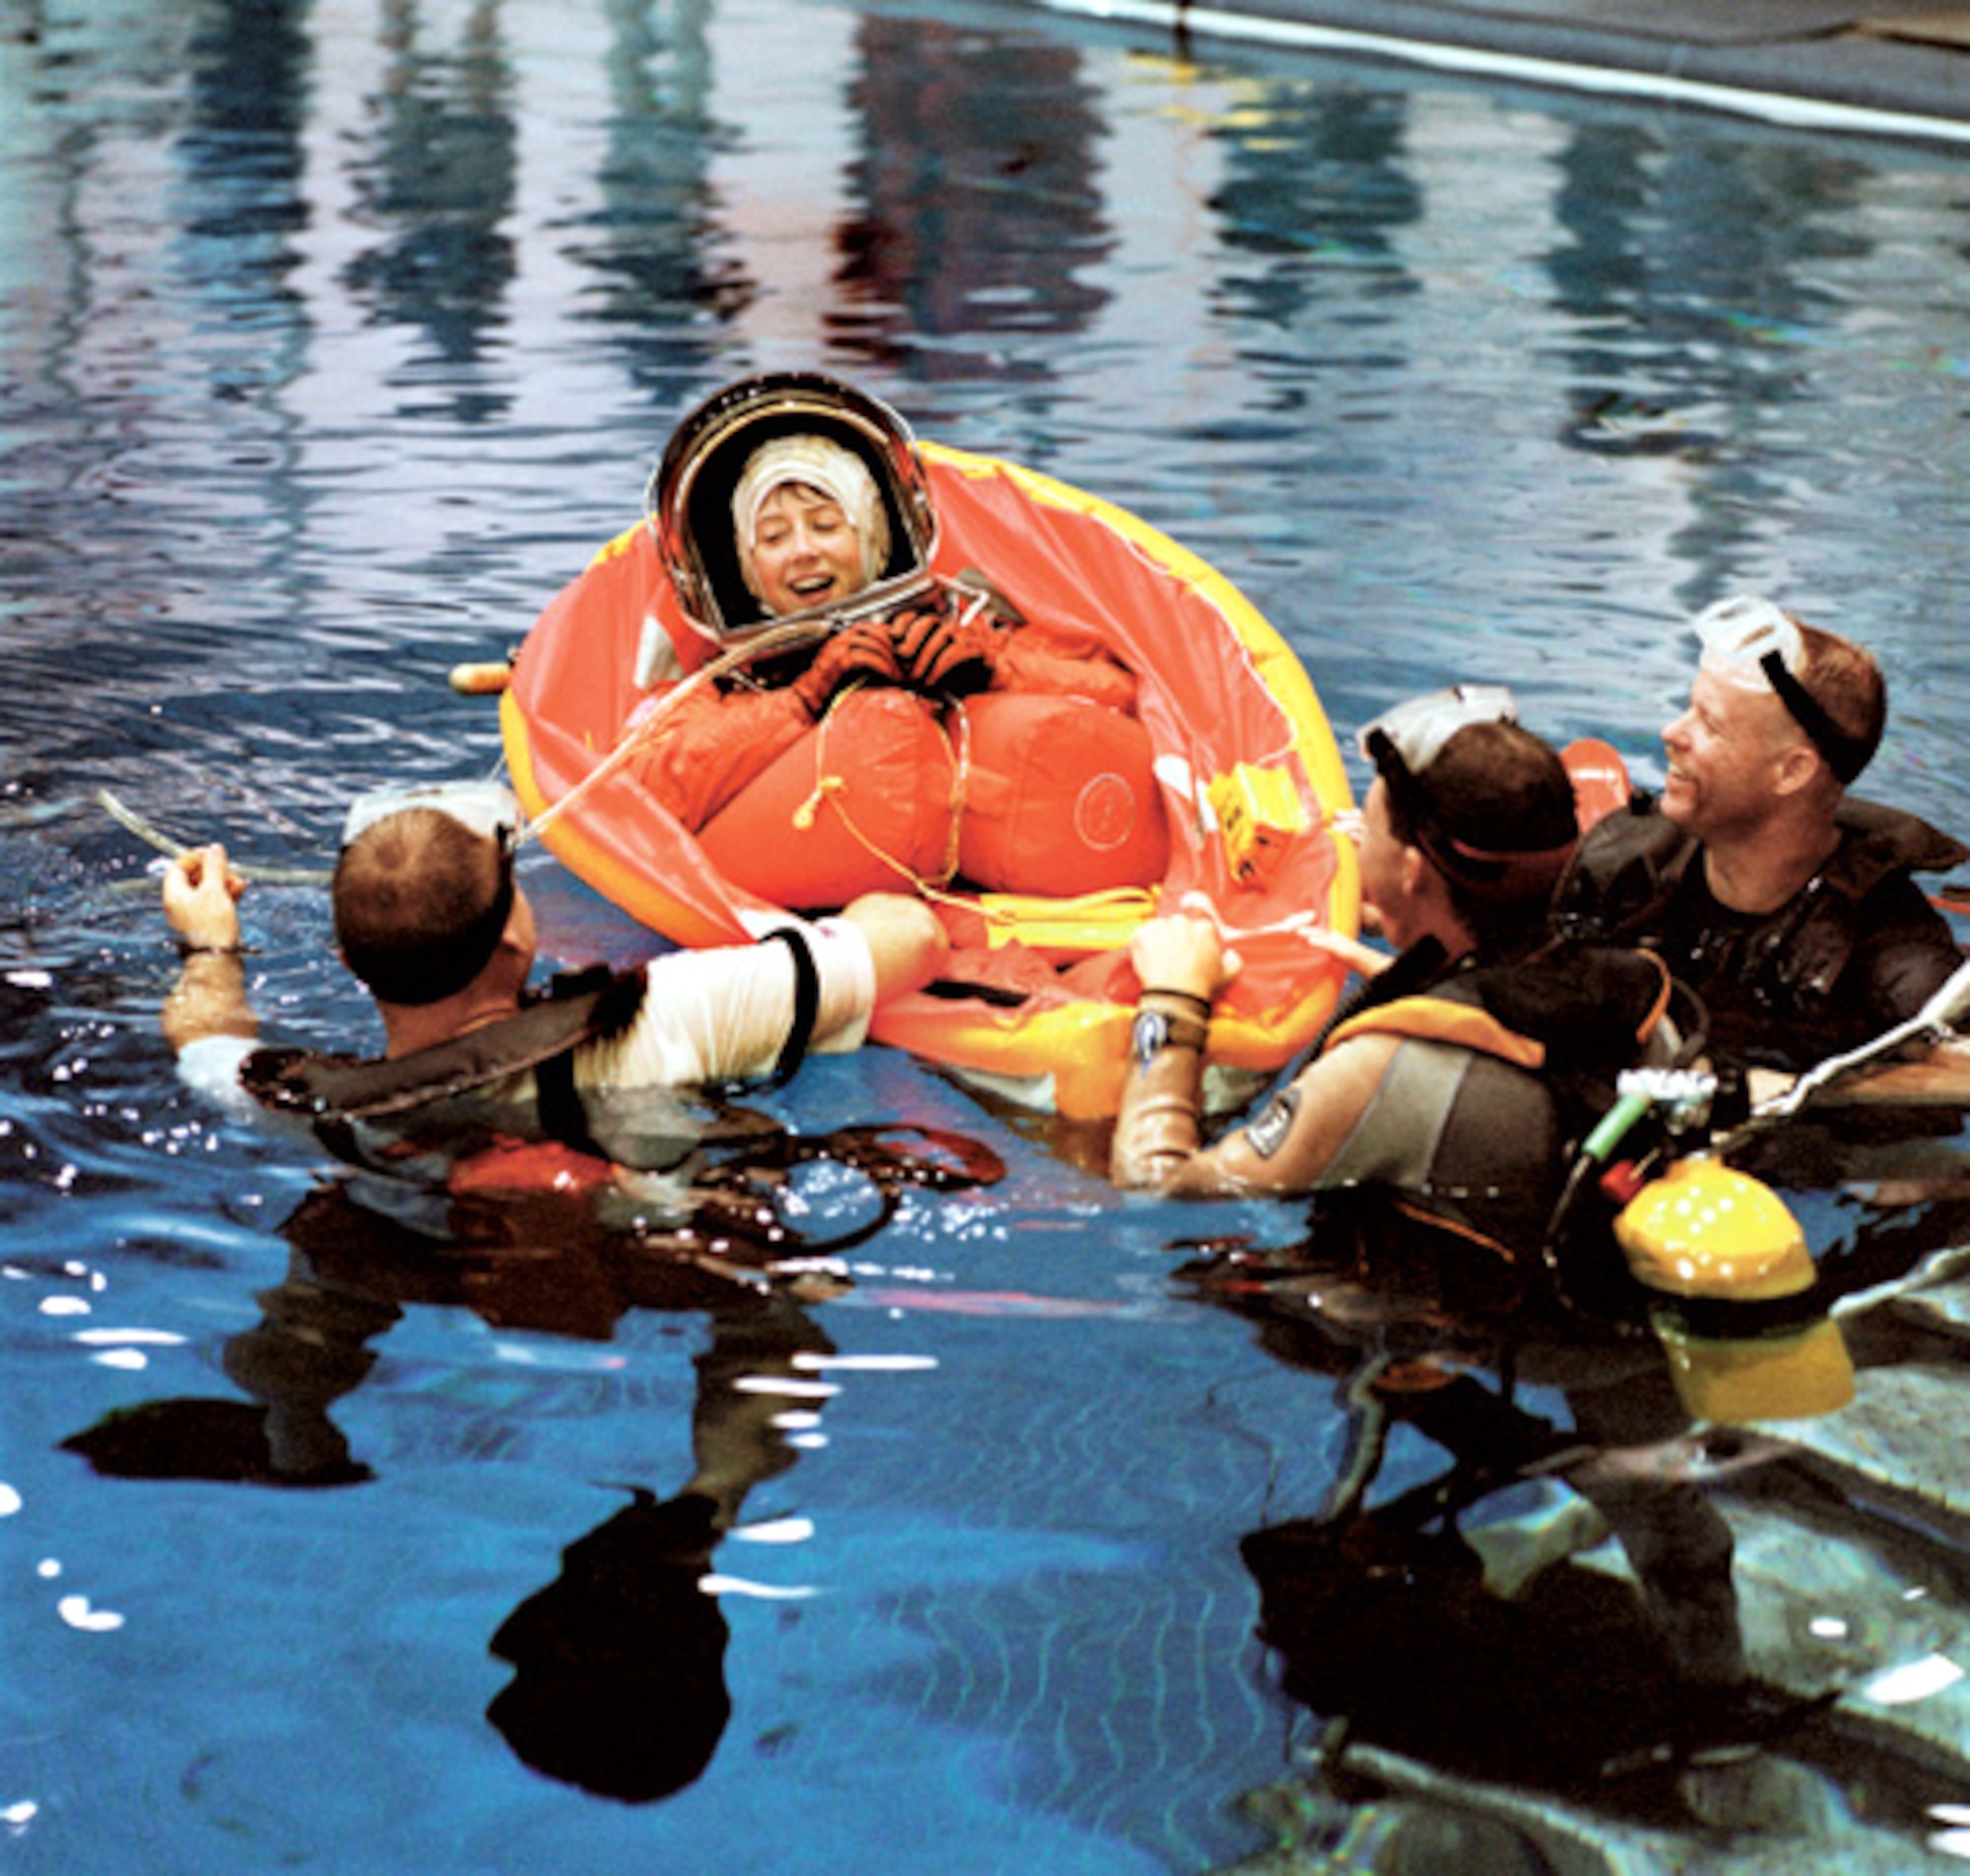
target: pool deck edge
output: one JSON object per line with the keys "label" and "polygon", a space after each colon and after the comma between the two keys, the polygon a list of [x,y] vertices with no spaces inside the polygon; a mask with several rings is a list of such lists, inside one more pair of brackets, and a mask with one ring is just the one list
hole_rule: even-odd
{"label": "pool deck edge", "polygon": [[1324,50],[1604,94],[1650,97],[1790,124],[1953,143],[1970,142],[1970,4],[1888,5],[1872,11],[1797,0],[1736,0],[1726,8],[1696,0],[1522,0],[1516,5],[1476,4],[1471,0],[1040,0],[1053,11],[1158,27],[1196,41],[1216,38]]}

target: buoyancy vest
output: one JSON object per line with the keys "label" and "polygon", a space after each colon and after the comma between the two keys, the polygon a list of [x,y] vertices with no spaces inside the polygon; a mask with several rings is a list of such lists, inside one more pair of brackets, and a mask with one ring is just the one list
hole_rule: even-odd
{"label": "buoyancy vest", "polygon": [[1738,918],[1714,944],[1677,917],[1678,901],[1697,890],[1689,870],[1702,854],[1701,843],[1666,818],[1646,797],[1604,819],[1587,836],[1555,899],[1560,926],[1574,936],[1657,948],[1708,1005],[1715,1045],[1726,1054],[1794,1068],[1866,1040],[1920,1005],[1961,959],[1946,926],[1909,875],[1915,872],[1945,871],[1970,859],[1970,849],[1910,813],[1859,800],[1844,801],[1835,816],[1841,843],[1824,867],[1785,905],[1763,918]]}
{"label": "buoyancy vest", "polygon": [[1323,1176],[1323,1185],[1377,1184],[1413,1197],[1425,1210],[1517,1261],[1536,1256],[1579,1140],[1613,1102],[1617,1074],[1649,1059],[1670,1002],[1671,981],[1660,960],[1645,952],[1563,941],[1527,956],[1487,963],[1464,961],[1423,985],[1358,1008],[1334,1025],[1325,1049],[1364,1034],[1391,1035],[1416,1047],[1399,1047],[1376,1096]]}
{"label": "buoyancy vest", "polygon": [[[575,1079],[575,1056],[584,1043],[620,1036],[638,1018],[649,981],[646,967],[616,973],[602,968],[554,980],[546,993],[516,1014],[408,1056],[373,1059],[292,1048],[258,1049],[240,1067],[241,1085],[264,1105],[304,1118],[329,1150],[351,1163],[399,1172],[423,1152],[439,1154],[454,1185],[460,1165],[481,1162],[467,1177],[483,1184],[597,1181],[618,1157],[595,1138]],[[785,941],[795,969],[790,1029],[767,1086],[786,1079],[804,1057],[820,1008],[820,972],[803,933],[784,927],[761,938]],[[629,1163],[644,1171],[673,1163],[708,1131],[698,1124],[677,1141],[677,1153],[652,1160],[659,1136],[641,1133]],[[533,1103],[471,1100],[529,1070],[533,1076]],[[542,1144],[567,1149],[587,1164],[573,1168],[562,1153],[528,1153]],[[506,1174],[485,1163],[488,1153],[503,1153]]]}
{"label": "buoyancy vest", "polygon": [[[547,994],[517,1014],[409,1055],[391,1058],[366,1058],[289,1047],[256,1050],[240,1067],[241,1085],[265,1106],[303,1117],[330,1151],[355,1164],[371,1163],[375,1156],[362,1148],[359,1123],[388,1123],[410,1135],[425,1126],[442,1132],[456,1103],[530,1069],[535,1073],[535,1113],[513,1118],[529,1137],[558,1141],[583,1153],[595,1152],[573,1083],[573,1054],[583,1042],[620,1033],[636,1017],[648,978],[638,969],[617,974],[601,970],[556,981]],[[463,1156],[486,1146],[461,1130],[453,1144]]]}

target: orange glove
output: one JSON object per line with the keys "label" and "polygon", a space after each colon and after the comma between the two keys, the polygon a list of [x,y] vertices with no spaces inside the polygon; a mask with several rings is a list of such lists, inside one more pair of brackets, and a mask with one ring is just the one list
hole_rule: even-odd
{"label": "orange glove", "polygon": [[881,624],[866,621],[831,635],[805,673],[788,687],[815,720],[819,720],[837,690],[855,679],[877,679],[892,683],[902,682],[903,677],[888,631]]}
{"label": "orange glove", "polygon": [[959,696],[982,692],[992,681],[999,646],[999,635],[993,627],[977,619],[966,620],[931,612],[920,611],[900,614],[887,624],[897,657],[907,680],[916,688]]}

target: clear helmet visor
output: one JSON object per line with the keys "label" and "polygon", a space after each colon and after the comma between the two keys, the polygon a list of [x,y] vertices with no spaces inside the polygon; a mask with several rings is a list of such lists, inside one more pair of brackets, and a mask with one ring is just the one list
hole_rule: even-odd
{"label": "clear helmet visor", "polygon": [[829,618],[885,615],[930,588],[938,529],[926,472],[909,424],[884,401],[819,372],[783,372],[744,379],[707,398],[681,420],[645,490],[645,519],[688,624],[712,643],[728,645],[807,614],[768,615],[749,585],[742,559],[741,530],[756,520],[756,504],[775,485],[747,470],[778,454],[808,473],[778,477],[818,487],[855,513],[863,542],[878,545],[880,564],[864,565],[869,582],[848,608],[823,607],[817,614]]}

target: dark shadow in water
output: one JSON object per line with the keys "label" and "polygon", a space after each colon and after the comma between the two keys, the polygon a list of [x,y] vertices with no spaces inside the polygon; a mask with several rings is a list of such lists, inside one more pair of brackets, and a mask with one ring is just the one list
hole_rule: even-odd
{"label": "dark shadow in water", "polygon": [[628,1507],[563,1551],[560,1576],[518,1606],[492,1637],[492,1652],[515,1666],[515,1679],[492,1702],[487,1714],[522,1760],[550,1777],[627,1803],[663,1798],[696,1779],[709,1765],[731,1712],[723,1661],[730,1634],[716,1598],[698,1588],[720,1532],[718,1504],[707,1495],[690,1490],[662,1503],[638,1489]]}
{"label": "dark shadow in water", "polygon": [[[667,1499],[631,1484],[626,1506],[562,1551],[559,1574],[514,1608],[490,1645],[516,1671],[487,1714],[519,1758],[549,1777],[626,1803],[661,1799],[696,1779],[711,1760],[731,1711],[722,1668],[729,1633],[716,1598],[699,1587],[715,1547],[755,1486],[789,1468],[796,1456],[776,1424],[787,1403],[770,1380],[808,1379],[833,1348],[806,1307],[846,1286],[838,1275],[781,1264],[822,1259],[880,1231],[907,1189],[960,1190],[996,1182],[1005,1169],[990,1150],[956,1134],[904,1127],[848,1129],[807,1139],[764,1126],[695,1176],[686,1217],[667,1229],[608,1229],[571,1191],[508,1192],[452,1201],[445,1236],[416,1229],[359,1200],[356,1183],[339,1179],[314,1190],[282,1228],[292,1253],[285,1281],[260,1294],[261,1320],[226,1345],[226,1370],[249,1399],[162,1399],[117,1412],[61,1443],[104,1475],[318,1488],[358,1484],[374,1476],[331,1417],[333,1403],[360,1386],[378,1358],[373,1345],[416,1304],[470,1308],[488,1323],[603,1341],[630,1309],[705,1314],[710,1343],[695,1361],[691,1478]],[[786,1224],[774,1201],[794,1168],[821,1159],[856,1170],[877,1197],[872,1216],[821,1244]]]}
{"label": "dark shadow in water", "polygon": [[[1195,1247],[1182,1276],[1195,1296],[1252,1322],[1262,1346],[1286,1365],[1333,1378],[1352,1442],[1326,1506],[1246,1533],[1239,1548],[1261,1595],[1260,1636],[1278,1657],[1283,1690],[1322,1723],[1318,1795],[1341,1807],[1387,1794],[1389,1766],[1407,1767],[1403,1789],[1428,1784],[1415,1771],[1561,1798],[1601,1816],[1667,1829],[1763,1817],[1779,1760],[1812,1769],[1878,1824],[1921,1840],[1961,1782],[1961,1766],[1835,1704],[1838,1689],[1808,1697],[1759,1680],[1747,1669],[1730,1526],[1717,1498],[1771,1494],[1792,1520],[1869,1544],[1867,1497],[1804,1448],[1754,1432],[1692,1422],[1647,1320],[1583,1317],[1485,1254],[1356,1193],[1318,1209],[1309,1239],[1275,1251],[1233,1240]],[[1936,1359],[1883,1310],[1861,1310],[1841,1331],[1853,1361]],[[1440,1448],[1449,1462],[1437,1477],[1377,1496],[1384,1461],[1398,1430]],[[1970,1566],[1970,1533],[1932,1514],[1924,1567],[1960,1583]],[[1620,1543],[1633,1581],[1573,1560],[1609,1533]],[[1530,1509],[1539,1480],[1565,1481],[1580,1516]],[[1908,1542],[1908,1506],[1874,1509],[1879,1532]]]}

